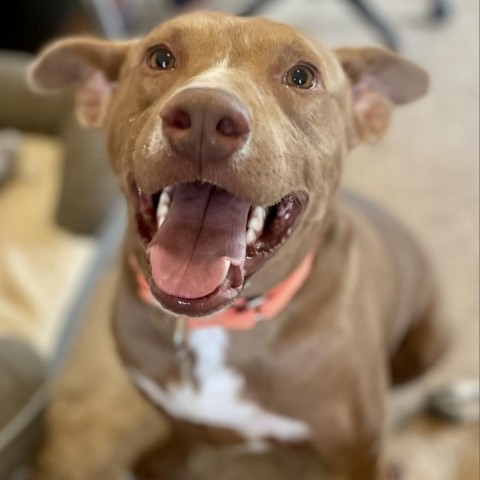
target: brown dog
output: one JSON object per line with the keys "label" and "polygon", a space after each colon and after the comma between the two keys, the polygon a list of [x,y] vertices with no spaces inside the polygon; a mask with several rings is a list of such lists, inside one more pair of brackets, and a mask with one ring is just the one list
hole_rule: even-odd
{"label": "brown dog", "polygon": [[293,29],[264,19],[243,19],[209,12],[177,18],[158,27],[144,39],[121,43],[81,38],[60,41],[44,50],[31,69],[31,82],[39,90],[54,90],[78,82],[77,112],[84,125],[104,128],[112,164],[128,203],[129,220],[124,249],[125,261],[114,312],[114,327],[119,349],[134,383],[176,426],[171,445],[147,455],[134,469],[137,479],[167,478],[180,467],[192,441],[200,437],[219,444],[242,443],[256,449],[276,442],[311,447],[329,467],[356,480],[386,480],[393,477],[384,455],[385,399],[389,384],[409,381],[431,365],[443,350],[434,282],[426,260],[409,235],[386,214],[360,197],[336,195],[345,153],[360,142],[374,142],[386,132],[393,106],[414,101],[427,91],[427,76],[420,68],[392,53],[376,48],[329,50],[315,46]]}

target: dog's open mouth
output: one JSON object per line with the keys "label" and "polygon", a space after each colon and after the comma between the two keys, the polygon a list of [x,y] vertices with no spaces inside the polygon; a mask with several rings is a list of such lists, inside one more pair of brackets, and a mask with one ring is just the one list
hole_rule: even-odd
{"label": "dog's open mouth", "polygon": [[307,193],[296,192],[286,195],[277,203],[268,207],[256,206],[213,184],[202,182],[189,182],[173,186],[168,186],[154,195],[145,195],[133,184],[131,191],[135,194],[137,207],[137,228],[149,259],[150,271],[149,282],[152,293],[165,308],[175,313],[191,316],[203,316],[214,312],[232,303],[248,276],[255,272],[291,235],[308,201]]}

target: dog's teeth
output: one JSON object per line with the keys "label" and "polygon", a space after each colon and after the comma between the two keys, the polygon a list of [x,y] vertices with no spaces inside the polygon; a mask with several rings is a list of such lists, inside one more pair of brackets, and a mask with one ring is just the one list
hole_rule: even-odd
{"label": "dog's teeth", "polygon": [[250,228],[247,230],[246,237],[246,242],[248,246],[253,245],[255,242],[257,238],[257,236],[254,230]]}
{"label": "dog's teeth", "polygon": [[255,207],[252,213],[252,216],[260,218],[265,219],[266,216],[266,212],[264,208],[259,206]]}
{"label": "dog's teeth", "polygon": [[171,203],[171,195],[170,195],[173,191],[173,187],[167,185],[163,190],[160,196],[157,208],[157,224],[159,228],[162,225],[168,213]]}
{"label": "dog's teeth", "polygon": [[266,216],[266,212],[263,207],[257,206],[250,213],[247,225],[246,240],[248,246],[252,246],[262,233]]}
{"label": "dog's teeth", "polygon": [[247,226],[248,229],[252,229],[260,233],[263,228],[264,223],[266,215],[265,210],[261,207],[255,207],[250,214],[249,219]]}
{"label": "dog's teeth", "polygon": [[169,205],[161,204],[160,204],[157,210],[157,224],[159,228],[162,225],[165,220],[169,210]]}
{"label": "dog's teeth", "polygon": [[159,201],[159,205],[168,205],[168,207],[171,203],[171,197],[169,193],[164,191],[163,191],[160,196]]}
{"label": "dog's teeth", "polygon": [[248,229],[250,229],[254,230],[258,232],[263,228],[263,219],[262,219],[258,217],[254,216],[250,218],[248,224]]}
{"label": "dog's teeth", "polygon": [[159,218],[164,217],[167,215],[170,207],[166,204],[159,204],[159,206],[157,210],[157,213]]}

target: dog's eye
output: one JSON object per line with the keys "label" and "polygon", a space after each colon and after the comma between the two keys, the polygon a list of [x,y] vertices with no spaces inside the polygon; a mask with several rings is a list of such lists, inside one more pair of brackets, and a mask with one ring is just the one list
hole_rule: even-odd
{"label": "dog's eye", "polygon": [[289,85],[297,88],[306,89],[311,89],[316,86],[317,82],[316,74],[312,68],[306,65],[296,65],[287,72],[285,78],[285,82]]}
{"label": "dog's eye", "polygon": [[172,52],[166,47],[159,47],[152,51],[149,56],[148,61],[149,66],[154,69],[161,70],[169,70],[174,68],[176,61],[174,56]]}

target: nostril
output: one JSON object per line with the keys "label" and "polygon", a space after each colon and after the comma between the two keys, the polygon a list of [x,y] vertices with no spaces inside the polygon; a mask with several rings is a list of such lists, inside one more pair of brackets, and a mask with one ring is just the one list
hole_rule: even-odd
{"label": "nostril", "polygon": [[191,118],[189,114],[185,111],[181,110],[179,110],[176,115],[172,123],[172,126],[177,127],[175,128],[186,130],[184,129],[189,129],[191,126]]}
{"label": "nostril", "polygon": [[237,118],[233,118],[228,116],[225,116],[218,122],[216,127],[216,131],[222,135],[228,137],[239,137],[249,132],[249,127],[247,121],[241,115]]}
{"label": "nostril", "polygon": [[225,136],[234,136],[235,134],[235,128],[233,120],[227,117],[223,117],[218,123],[216,127],[217,132]]}
{"label": "nostril", "polygon": [[175,109],[169,111],[164,115],[162,117],[165,123],[169,126],[177,129],[184,130],[188,130],[191,126],[191,118],[189,113],[182,109],[175,108]]}

